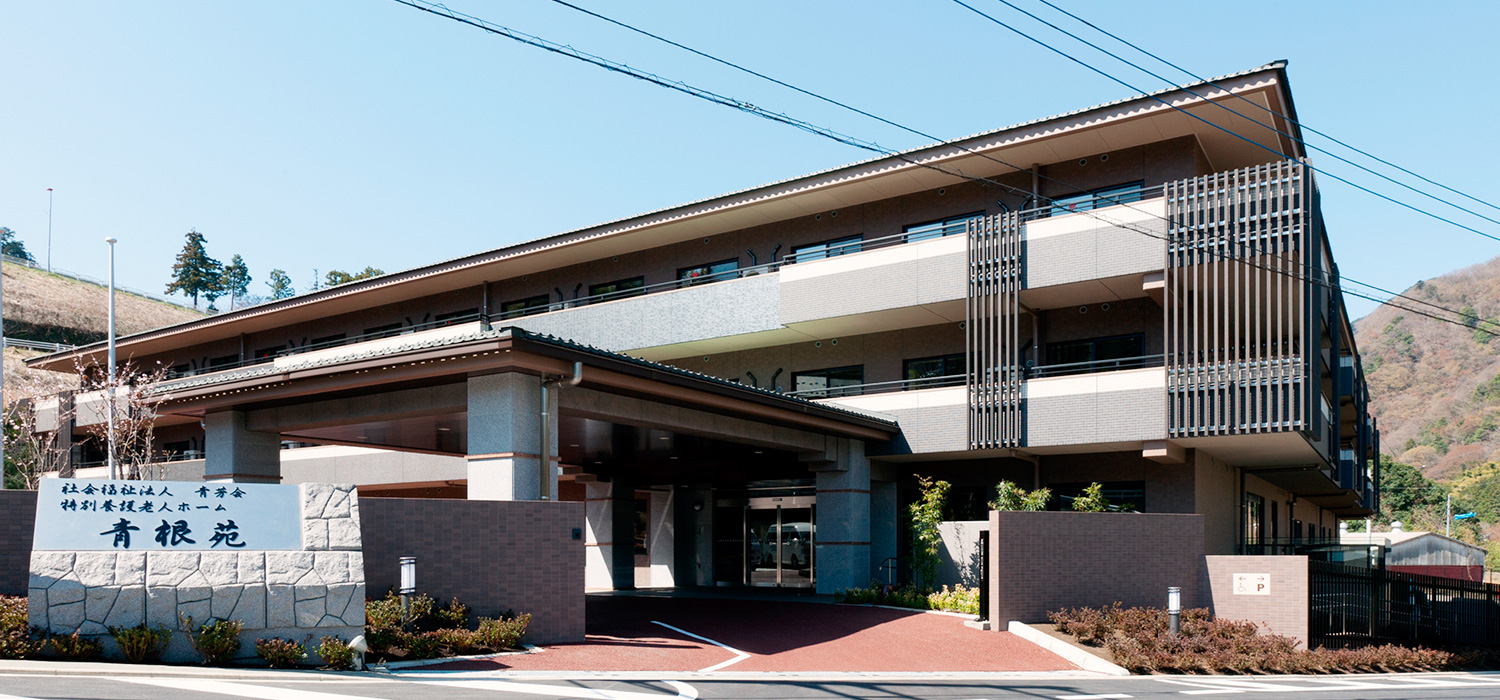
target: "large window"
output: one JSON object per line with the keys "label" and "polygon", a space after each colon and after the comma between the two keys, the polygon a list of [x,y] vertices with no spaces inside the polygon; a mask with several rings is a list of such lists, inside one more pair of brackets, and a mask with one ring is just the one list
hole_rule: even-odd
{"label": "large window", "polygon": [[1115,370],[1142,366],[1142,356],[1144,352],[1144,333],[1074,341],[1047,343],[1047,366],[1038,369],[1040,374],[1047,375],[1072,374]]}
{"label": "large window", "polygon": [[345,333],[338,334],[320,337],[311,339],[307,346],[304,347],[307,349],[318,349],[344,345],[347,339]]}
{"label": "large window", "polygon": [[476,319],[479,313],[478,308],[470,308],[457,311],[434,315],[434,326],[447,326],[467,322]]}
{"label": "large window", "polygon": [[282,353],[285,349],[285,345],[277,345],[258,349],[254,351],[254,358],[258,359],[273,358]]}
{"label": "large window", "polygon": [[549,310],[550,297],[546,293],[528,298],[509,301],[501,303],[501,319],[510,319],[545,312]]}
{"label": "large window", "polygon": [[916,389],[963,384],[966,364],[964,353],[947,355],[906,360],[903,363],[904,389]]}
{"label": "large window", "polygon": [[858,393],[858,389],[852,388],[863,384],[863,365],[858,365],[792,373],[792,390],[799,392],[808,392],[802,396],[815,397],[843,396]]}
{"label": "large window", "polygon": [[644,277],[635,277],[627,279],[599,284],[589,285],[588,292],[589,297],[601,297],[593,301],[606,301],[623,298],[637,296],[644,294]]}
{"label": "large window", "polygon": [[825,241],[820,243],[794,247],[792,253],[792,262],[800,262],[822,259],[829,257],[859,252],[862,250],[862,234]]}
{"label": "large window", "polygon": [[739,266],[739,260],[737,258],[679,269],[677,278],[682,282],[682,286],[711,282],[733,277]]}
{"label": "large window", "polygon": [[1250,545],[1256,545],[1263,544],[1265,500],[1261,495],[1246,493],[1243,508],[1245,544]]}
{"label": "large window", "polygon": [[374,339],[391,337],[396,336],[401,334],[403,324],[400,322],[391,323],[364,329],[363,336],[368,339]]}
{"label": "large window", "polygon": [[[1133,512],[1147,512],[1146,506],[1145,481],[1115,481],[1113,482],[1101,482],[1101,494],[1110,504],[1110,509],[1114,511]],[[1055,497],[1048,508],[1067,511],[1072,510],[1074,502],[1092,483],[1058,483],[1048,484]]]}
{"label": "large window", "polygon": [[228,355],[217,357],[210,359],[209,364],[209,369],[215,369],[232,366],[239,362],[240,357],[237,354],[233,355]]}
{"label": "large window", "polygon": [[902,232],[906,234],[905,241],[912,242],[965,233],[967,229],[968,222],[980,219],[985,215],[982,211],[904,227]]}
{"label": "large window", "polygon": [[1138,181],[1130,183],[1101,188],[1053,199],[1050,214],[1052,216],[1096,209],[1115,205],[1141,201],[1145,183]]}

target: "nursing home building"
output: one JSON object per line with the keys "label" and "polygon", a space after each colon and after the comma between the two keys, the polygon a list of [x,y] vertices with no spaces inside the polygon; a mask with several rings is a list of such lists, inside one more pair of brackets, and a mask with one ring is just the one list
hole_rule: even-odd
{"label": "nursing home building", "polygon": [[[1311,171],[1307,166],[1283,63],[1202,83],[1133,98],[118,339],[121,361],[172,368],[167,380],[141,389],[159,398],[155,440],[167,478],[244,482],[352,481],[367,496],[585,501],[589,587],[767,585],[835,590],[883,579],[904,562],[904,506],[916,496],[916,474],[949,480],[955,510],[980,512],[998,480],[1055,490],[1058,508],[1092,481],[1142,512],[1203,514],[1207,553],[1230,554],[1273,541],[1335,537],[1339,518],[1364,517],[1376,507],[1377,434]],[[76,441],[73,458],[84,475],[101,451],[82,435],[99,397],[80,393],[78,416],[64,426],[41,410],[36,428]],[[105,357],[101,343],[33,359],[31,367],[66,371]],[[1257,118],[1265,127],[1220,108],[1214,101]]]}

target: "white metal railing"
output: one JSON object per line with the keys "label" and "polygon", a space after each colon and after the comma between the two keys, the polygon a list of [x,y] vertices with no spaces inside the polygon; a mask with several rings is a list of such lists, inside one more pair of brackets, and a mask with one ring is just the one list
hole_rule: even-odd
{"label": "white metal railing", "polygon": [[66,344],[45,342],[16,338],[4,338],[0,340],[0,347],[12,347],[24,349],[48,352],[57,352],[74,349],[76,346]]}
{"label": "white metal railing", "polygon": [[[95,285],[107,287],[109,282],[86,275],[69,271],[54,267],[50,269],[33,261],[13,256],[0,254],[0,258],[5,262],[24,266]],[[158,301],[172,304],[186,308],[191,308],[180,301],[171,299],[132,288],[116,284],[116,290]]]}

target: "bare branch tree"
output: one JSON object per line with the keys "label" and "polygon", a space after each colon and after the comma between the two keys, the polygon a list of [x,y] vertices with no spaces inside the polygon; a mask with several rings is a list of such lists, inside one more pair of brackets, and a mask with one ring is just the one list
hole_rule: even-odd
{"label": "bare branch tree", "polygon": [[[73,405],[68,394],[38,394],[16,400],[4,409],[3,418],[5,434],[5,475],[7,488],[35,490],[40,479],[51,472],[71,477],[72,472],[70,455],[71,441],[59,440],[59,431],[72,429]],[[58,426],[58,430],[36,431],[37,413],[45,414],[46,423]]]}
{"label": "bare branch tree", "polygon": [[[115,456],[118,478],[132,480],[161,478],[158,456],[153,452],[154,430],[157,417],[156,406],[168,397],[162,394],[149,393],[142,390],[164,380],[169,369],[163,364],[151,369],[142,369],[128,362],[117,370],[113,386],[115,399],[114,424]],[[79,374],[83,379],[84,393],[97,392],[98,415],[81,429],[100,444],[106,444],[110,434],[107,407],[110,383],[106,372],[94,367],[79,367]]]}

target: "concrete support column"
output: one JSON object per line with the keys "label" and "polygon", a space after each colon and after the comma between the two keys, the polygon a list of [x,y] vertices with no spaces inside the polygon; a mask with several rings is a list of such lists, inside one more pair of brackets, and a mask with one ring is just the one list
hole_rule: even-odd
{"label": "concrete support column", "polygon": [[843,438],[830,439],[830,448],[821,459],[812,461],[810,468],[816,472],[817,528],[816,588],[819,594],[833,594],[839,589],[869,586],[871,567],[871,485],[870,464],[865,454],[863,441]]}
{"label": "concrete support column", "polygon": [[615,544],[613,529],[614,500],[612,494],[614,482],[585,482],[586,494],[585,587],[591,589],[608,589],[614,586],[612,570]]}
{"label": "concrete support column", "polygon": [[[538,500],[542,499],[541,379],[536,376],[513,372],[469,378],[467,392],[467,453],[468,495],[469,500]],[[556,500],[557,488],[556,460],[557,448],[557,391],[551,391],[549,397],[550,444],[545,451],[552,466],[547,471],[550,499]]]}
{"label": "concrete support column", "polygon": [[205,481],[248,483],[281,483],[280,450],[280,437],[279,433],[251,431],[246,428],[246,413],[234,410],[207,414],[203,420],[205,431]]}
{"label": "concrete support column", "polygon": [[872,481],[870,501],[871,515],[870,521],[871,541],[870,556],[871,572],[870,579],[884,583],[891,582],[898,573],[895,569],[882,570],[882,565],[892,558],[899,558],[898,549],[898,512],[896,483],[892,481]]}
{"label": "concrete support column", "polygon": [[613,589],[618,590],[635,590],[635,514],[636,508],[634,486],[627,480],[617,475],[613,479],[611,517],[611,538],[614,544],[610,561],[610,570]]}
{"label": "concrete support column", "polygon": [[676,490],[658,491],[652,490],[649,496],[649,528],[647,538],[650,576],[649,585],[653,587],[675,587],[676,532],[675,514]]}

